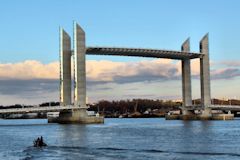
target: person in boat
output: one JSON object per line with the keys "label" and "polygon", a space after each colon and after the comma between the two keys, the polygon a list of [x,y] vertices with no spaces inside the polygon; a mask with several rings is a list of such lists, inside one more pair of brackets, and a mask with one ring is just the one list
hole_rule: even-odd
{"label": "person in boat", "polygon": [[43,137],[41,135],[40,139],[39,137],[35,140],[34,140],[33,144],[34,142],[34,147],[43,147],[48,145],[43,141]]}

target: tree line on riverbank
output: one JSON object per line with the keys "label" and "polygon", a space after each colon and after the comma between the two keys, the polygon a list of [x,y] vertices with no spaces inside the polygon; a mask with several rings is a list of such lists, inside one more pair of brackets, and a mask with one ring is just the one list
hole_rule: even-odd
{"label": "tree line on riverbank", "polygon": [[106,117],[117,117],[121,115],[126,115],[137,114],[140,116],[144,114],[151,114],[154,110],[154,112],[160,114],[158,115],[163,115],[167,112],[171,110],[175,110],[179,108],[177,107],[182,105],[181,104],[180,102],[175,102],[170,100],[168,101],[159,100],[143,99],[134,99],[130,100],[126,100],[112,101],[102,100],[97,103],[93,104],[91,104],[89,109],[98,112]]}

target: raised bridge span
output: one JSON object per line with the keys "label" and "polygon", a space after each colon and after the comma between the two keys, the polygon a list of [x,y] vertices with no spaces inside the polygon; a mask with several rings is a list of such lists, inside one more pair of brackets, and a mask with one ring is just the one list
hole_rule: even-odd
{"label": "raised bridge span", "polygon": [[127,48],[109,47],[87,47],[86,52],[86,54],[91,55],[103,55],[122,56],[129,56],[142,57],[159,58],[163,58],[176,59],[180,60],[187,59],[201,58],[205,55],[204,54],[191,52],[183,51],[164,50],[154,49],[133,48]]}

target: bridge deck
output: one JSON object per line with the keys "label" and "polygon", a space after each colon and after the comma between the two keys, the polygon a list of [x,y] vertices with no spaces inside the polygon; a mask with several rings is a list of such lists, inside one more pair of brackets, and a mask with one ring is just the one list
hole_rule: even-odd
{"label": "bridge deck", "polygon": [[[240,111],[240,106],[236,105],[212,105],[208,108],[211,108],[212,110],[216,110],[231,111]],[[192,106],[186,107],[186,109],[193,110],[200,110],[204,108],[200,105],[194,105],[196,106]],[[182,108],[184,107],[179,107]]]}
{"label": "bridge deck", "polygon": [[71,106],[53,106],[49,107],[37,107],[25,108],[21,108],[5,109],[0,109],[0,114],[7,114],[22,113],[31,113],[46,112],[52,112],[66,110],[79,109],[79,107]]}
{"label": "bridge deck", "polygon": [[218,110],[233,111],[240,111],[240,106],[236,105],[213,105],[212,104],[211,109]]}
{"label": "bridge deck", "polygon": [[[53,106],[51,107],[40,107],[22,108],[4,109],[0,109],[0,114],[6,114],[23,113],[30,113],[47,112],[61,111],[66,110],[79,109],[79,107],[71,106]],[[236,111],[240,111],[240,106],[234,105],[211,105],[210,108],[214,110]],[[196,110],[201,109],[203,108],[200,106],[192,106],[194,107],[190,109]]]}
{"label": "bridge deck", "polygon": [[105,55],[124,56],[132,56],[145,57],[160,58],[179,59],[188,59],[201,58],[203,55],[204,54],[189,52],[174,51],[168,50],[148,49],[132,48],[117,48],[99,47],[88,47],[86,53],[86,54],[93,55]]}

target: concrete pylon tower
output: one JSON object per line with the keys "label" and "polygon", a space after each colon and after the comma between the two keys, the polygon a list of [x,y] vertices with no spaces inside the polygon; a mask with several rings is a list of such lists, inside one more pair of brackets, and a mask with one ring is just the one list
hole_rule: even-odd
{"label": "concrete pylon tower", "polygon": [[74,75],[75,79],[74,92],[75,95],[73,96],[75,97],[74,104],[80,107],[81,108],[87,108],[86,105],[86,77],[85,56],[86,52],[85,39],[85,33],[81,27],[75,22],[74,23],[74,63],[75,71]]}
{"label": "concrete pylon tower", "polygon": [[[183,107],[185,108],[187,106],[192,106],[192,99],[191,82],[191,72],[190,59],[183,59],[182,62],[182,85]],[[183,44],[181,48],[182,51],[185,52],[190,52],[190,39],[188,38]],[[183,113],[184,115],[188,113],[187,112],[186,110],[183,110]]]}
{"label": "concrete pylon tower", "polygon": [[202,39],[200,42],[200,53],[204,54],[202,58],[200,58],[200,78],[201,84],[201,102],[205,110],[204,114],[210,114],[210,109],[208,108],[211,104],[211,100],[210,85],[210,72],[209,55],[209,45],[208,34],[206,34]]}
{"label": "concrete pylon tower", "polygon": [[71,39],[69,35],[63,30],[65,29],[60,28],[60,105],[71,105]]}

